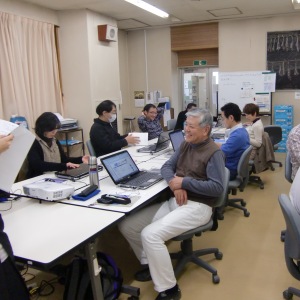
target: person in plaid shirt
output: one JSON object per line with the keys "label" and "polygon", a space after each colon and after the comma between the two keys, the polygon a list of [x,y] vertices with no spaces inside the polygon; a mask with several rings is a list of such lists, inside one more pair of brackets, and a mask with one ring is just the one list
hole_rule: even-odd
{"label": "person in plaid shirt", "polygon": [[292,167],[292,173],[291,178],[294,179],[296,175],[298,169],[300,165],[300,124],[299,124],[292,129],[288,136],[287,145],[287,150],[289,151],[291,159]]}
{"label": "person in plaid shirt", "polygon": [[163,117],[164,109],[160,107],[157,108],[155,105],[151,104],[147,104],[143,109],[142,114],[143,115],[138,118],[138,125],[141,131],[144,132],[148,132],[148,140],[150,140],[158,137],[162,131],[163,131],[161,126],[160,121]]}

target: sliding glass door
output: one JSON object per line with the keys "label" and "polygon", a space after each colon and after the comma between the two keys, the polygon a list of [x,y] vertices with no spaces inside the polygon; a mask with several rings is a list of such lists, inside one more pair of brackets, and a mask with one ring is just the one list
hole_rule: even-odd
{"label": "sliding glass door", "polygon": [[213,116],[217,116],[217,101],[218,79],[218,68],[212,68],[191,67],[189,68],[181,68],[180,73],[182,88],[183,97],[182,106],[182,110],[184,110],[188,103],[195,103],[198,107],[203,108],[209,109]]}

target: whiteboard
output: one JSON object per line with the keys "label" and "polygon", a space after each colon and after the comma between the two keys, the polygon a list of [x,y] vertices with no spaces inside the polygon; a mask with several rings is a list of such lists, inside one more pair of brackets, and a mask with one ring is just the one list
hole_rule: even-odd
{"label": "whiteboard", "polygon": [[271,97],[271,92],[275,91],[276,74],[266,71],[253,71],[251,72],[220,72],[219,75],[218,100],[217,104],[218,106],[218,113],[220,113],[220,108],[227,103],[230,102],[236,103],[242,111],[244,106],[248,103],[254,103],[260,107],[260,113],[271,113],[272,108]]}

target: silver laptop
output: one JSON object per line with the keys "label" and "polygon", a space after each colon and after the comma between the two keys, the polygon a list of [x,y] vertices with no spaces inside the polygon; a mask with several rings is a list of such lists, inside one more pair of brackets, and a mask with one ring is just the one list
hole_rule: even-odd
{"label": "silver laptop", "polygon": [[175,151],[180,147],[181,143],[185,140],[184,135],[182,131],[183,130],[176,130],[178,131],[173,131],[169,133],[170,140],[174,151]]}
{"label": "silver laptop", "polygon": [[[88,176],[89,172],[89,165],[87,164],[82,163],[78,168],[70,169],[68,169],[64,171],[59,171],[55,172],[56,177],[70,180],[75,181],[84,177]],[[104,168],[103,167],[99,165],[98,167],[98,171],[100,171]]]}
{"label": "silver laptop", "polygon": [[107,172],[115,184],[121,187],[131,188],[138,189],[146,189],[151,186],[163,179],[160,173],[160,169],[158,172],[140,171],[139,169],[128,152],[125,150],[100,159]]}
{"label": "silver laptop", "polygon": [[157,143],[143,147],[137,150],[138,152],[145,153],[155,153],[163,150],[169,147],[170,141],[169,137],[167,132],[162,132],[159,136],[157,142]]}

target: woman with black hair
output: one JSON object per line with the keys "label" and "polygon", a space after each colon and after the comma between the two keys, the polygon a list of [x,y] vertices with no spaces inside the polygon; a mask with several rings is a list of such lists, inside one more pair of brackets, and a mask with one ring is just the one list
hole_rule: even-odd
{"label": "woman with black hair", "polygon": [[139,144],[139,138],[131,135],[121,135],[112,127],[111,123],[115,121],[117,116],[116,106],[115,103],[110,100],[104,100],[97,106],[96,111],[98,118],[94,118],[94,123],[90,130],[90,139],[93,147],[96,153],[96,157],[103,155],[108,154],[121,149],[129,144]]}
{"label": "woman with black hair", "polygon": [[61,126],[60,121],[54,113],[49,112],[45,112],[37,118],[35,125],[35,132],[37,136],[27,156],[28,163],[28,167],[27,178],[31,178],[36,176],[41,175],[46,172],[53,171],[61,171],[66,170],[72,168],[77,168],[82,163],[88,163],[89,156],[88,155],[81,157],[72,158],[68,158],[65,154],[59,141],[55,137],[57,131]]}

